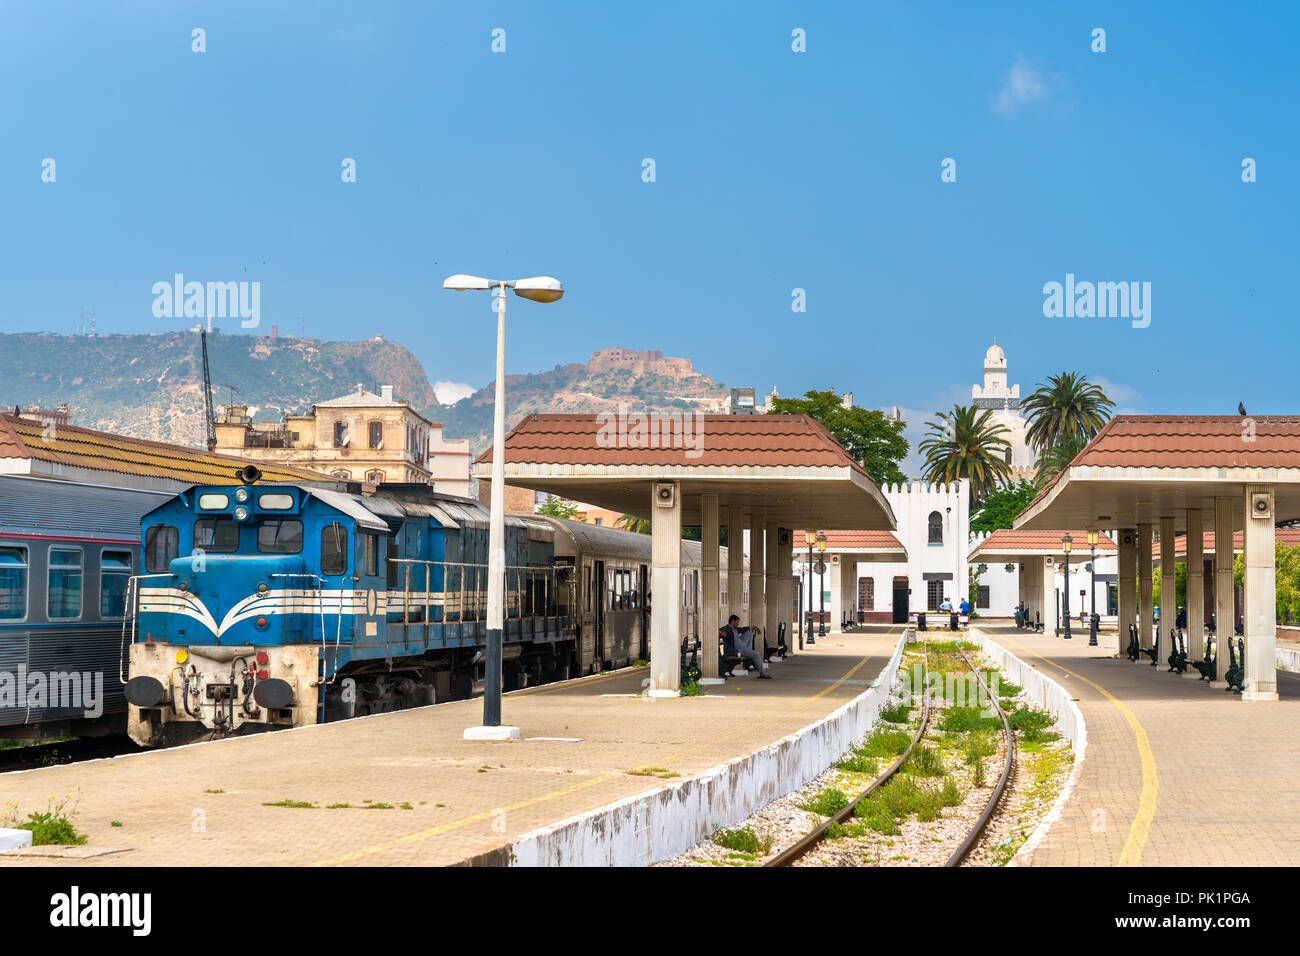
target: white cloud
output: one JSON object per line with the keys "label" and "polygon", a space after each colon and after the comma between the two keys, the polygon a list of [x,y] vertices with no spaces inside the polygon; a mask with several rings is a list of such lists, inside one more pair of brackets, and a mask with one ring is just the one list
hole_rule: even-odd
{"label": "white cloud", "polygon": [[454,404],[474,393],[477,389],[467,384],[448,381],[440,381],[433,384],[438,403],[446,405]]}
{"label": "white cloud", "polygon": [[[1142,396],[1135,388],[1112,382],[1100,376],[1090,376],[1090,381],[1102,388],[1106,395],[1116,403],[1117,408],[1127,408],[1131,406],[1142,404]],[[1114,414],[1131,413],[1127,410],[1123,412],[1114,410]]]}
{"label": "white cloud", "polygon": [[1005,114],[1013,113],[1019,107],[1044,98],[1049,94],[1051,84],[1045,75],[1029,66],[1023,56],[1018,56],[1006,77],[1001,90],[991,103],[991,107],[994,112]]}

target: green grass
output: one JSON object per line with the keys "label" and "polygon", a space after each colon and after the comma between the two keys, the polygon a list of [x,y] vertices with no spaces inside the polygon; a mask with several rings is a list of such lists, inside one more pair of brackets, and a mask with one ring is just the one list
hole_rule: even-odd
{"label": "green grass", "polygon": [[680,696],[687,697],[702,696],[708,693],[708,688],[698,682],[692,681],[681,685],[680,692]]}
{"label": "green grass", "polygon": [[944,772],[942,758],[936,750],[919,744],[910,754],[901,768],[902,772],[918,776],[935,777],[942,776]]}
{"label": "green grass", "polygon": [[834,764],[835,768],[842,771],[864,774],[874,776],[879,772],[879,761],[875,758],[865,756],[857,753],[853,753]]}
{"label": "green grass", "polygon": [[1017,731],[1044,730],[1054,725],[1054,718],[1048,711],[1038,708],[1027,706],[1021,706],[1008,716],[1008,721],[1012,729]]}
{"label": "green grass", "polygon": [[961,749],[966,763],[973,766],[984,757],[991,756],[997,752],[997,743],[993,733],[985,731],[979,731],[968,735],[962,740]]}
{"label": "green grass", "polygon": [[839,788],[829,787],[811,796],[801,803],[796,804],[802,809],[826,817],[831,817],[843,810],[849,803],[849,799]]}
{"label": "green grass", "polygon": [[854,752],[859,755],[869,757],[895,757],[903,754],[911,743],[912,735],[904,731],[888,730],[882,728],[874,731]]}
{"label": "green grass", "polygon": [[740,854],[766,854],[770,852],[774,839],[769,835],[760,835],[749,827],[738,827],[731,829],[721,829],[715,832],[710,839],[717,845]]}
{"label": "green grass", "polygon": [[262,806],[275,807],[300,808],[316,808],[315,802],[305,801],[299,801],[288,799],[284,799],[276,802],[263,802]]}
{"label": "green grass", "polygon": [[123,826],[123,822],[114,820],[110,822],[110,826],[115,828],[119,828]]}
{"label": "green grass", "polygon": [[913,706],[901,703],[884,708],[880,714],[880,719],[885,722],[901,724],[908,722],[910,713],[915,709]]}
{"label": "green grass", "polygon": [[999,697],[1015,697],[1023,692],[1023,688],[1006,681],[999,680],[997,688]]}
{"label": "green grass", "polygon": [[947,777],[939,793],[939,798],[942,805],[948,807],[954,807],[960,805],[963,801],[963,797],[955,781],[952,777]]}
{"label": "green grass", "polygon": [[946,732],[955,733],[966,733],[997,728],[1001,726],[1000,718],[993,716],[988,716],[988,711],[983,708],[972,706],[957,707],[947,707],[940,722],[940,729]]}

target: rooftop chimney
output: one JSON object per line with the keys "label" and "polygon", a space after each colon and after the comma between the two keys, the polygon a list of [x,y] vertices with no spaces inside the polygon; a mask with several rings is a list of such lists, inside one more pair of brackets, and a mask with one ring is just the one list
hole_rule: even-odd
{"label": "rooftop chimney", "polygon": [[381,388],[381,396],[384,401],[393,401],[393,385],[383,385]]}

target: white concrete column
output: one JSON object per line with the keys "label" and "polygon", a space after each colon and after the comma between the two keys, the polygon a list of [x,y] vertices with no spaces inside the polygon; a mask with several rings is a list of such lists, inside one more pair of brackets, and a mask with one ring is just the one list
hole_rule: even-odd
{"label": "white concrete column", "polygon": [[1122,657],[1128,646],[1130,635],[1130,628],[1138,623],[1137,602],[1137,532],[1135,528],[1119,529],[1117,545],[1118,549],[1117,606],[1118,620],[1119,650]]}
{"label": "white concrete column", "polygon": [[1233,569],[1234,559],[1233,499],[1228,497],[1215,497],[1215,580],[1214,584],[1216,651],[1216,684],[1222,687],[1230,661],[1227,642],[1233,638],[1235,627],[1235,589]]}
{"label": "white concrete column", "polygon": [[773,643],[776,639],[776,631],[782,622],[785,626],[785,640],[787,649],[787,656],[793,656],[793,649],[797,647],[797,638],[794,631],[793,554],[792,530],[788,528],[779,528],[775,560],[778,567],[779,598],[778,602],[779,612],[773,630]]}
{"label": "white concrete column", "polygon": [[732,504],[727,508],[726,521],[728,544],[728,567],[727,571],[728,593],[728,615],[736,613],[744,624],[745,612],[743,605],[744,583],[744,518],[742,506],[738,504]]}
{"label": "white concrete column", "polygon": [[1042,618],[1044,629],[1044,634],[1054,634],[1055,629],[1059,626],[1057,607],[1055,559],[1051,556],[1039,559],[1041,578],[1042,606],[1043,604]]}
{"label": "white concrete column", "polygon": [[650,696],[677,696],[680,688],[680,612],[682,600],[681,571],[681,497],[680,481],[657,481],[652,483],[651,503],[652,525],[651,685]]}
{"label": "white concrete column", "polygon": [[1186,559],[1187,563],[1187,635],[1189,660],[1200,660],[1204,658],[1204,572],[1203,549],[1203,513],[1201,509],[1187,509]]}
{"label": "white concrete column", "polygon": [[1152,535],[1152,524],[1141,522],[1138,526],[1138,577],[1139,607],[1139,645],[1144,648],[1153,647],[1154,617]]}
{"label": "white concrete column", "polygon": [[766,618],[764,528],[765,523],[761,512],[752,512],[749,521],[749,619],[741,624],[756,624],[766,630]]}
{"label": "white concrete column", "polygon": [[701,497],[701,529],[702,551],[701,582],[702,597],[700,634],[701,646],[699,659],[702,679],[718,679],[717,644],[716,635],[720,625],[720,589],[719,574],[720,552],[719,498],[717,494],[704,493]]}
{"label": "white concrete column", "polygon": [[1176,529],[1174,515],[1160,517],[1160,548],[1162,593],[1160,622],[1162,658],[1172,651],[1172,629],[1176,626],[1177,616],[1176,574],[1174,553]]}
{"label": "white concrete column", "polygon": [[1243,611],[1245,642],[1245,678],[1242,700],[1273,701],[1278,700],[1276,680],[1276,607],[1274,487],[1270,484],[1246,484],[1245,489],[1244,577],[1245,599]]}
{"label": "white concrete column", "polygon": [[[764,520],[764,551],[765,555],[764,580],[765,607],[764,622],[764,645],[775,645],[776,639],[775,631],[780,618],[779,564],[777,557],[778,522],[774,520]],[[755,646],[761,652],[763,648]]]}

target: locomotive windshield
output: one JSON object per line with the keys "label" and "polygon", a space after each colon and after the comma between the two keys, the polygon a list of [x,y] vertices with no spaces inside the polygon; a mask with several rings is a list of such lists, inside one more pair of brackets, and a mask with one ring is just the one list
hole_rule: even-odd
{"label": "locomotive windshield", "polygon": [[257,531],[257,547],[261,553],[296,554],[302,552],[303,542],[303,524],[299,519],[265,519],[259,523]]}

